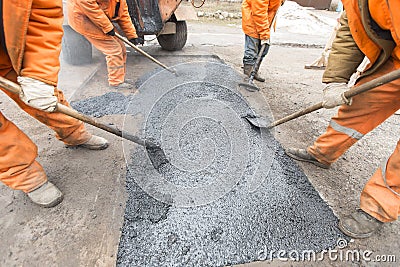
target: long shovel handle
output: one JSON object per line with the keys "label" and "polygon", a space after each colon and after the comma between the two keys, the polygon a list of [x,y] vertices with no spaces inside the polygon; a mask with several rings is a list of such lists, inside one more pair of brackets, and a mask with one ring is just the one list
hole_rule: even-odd
{"label": "long shovel handle", "polygon": [[[89,124],[108,132],[128,140],[145,147],[158,147],[157,145],[151,142],[142,139],[138,137],[105,124],[99,122],[95,119],[89,116],[83,114],[67,106],[58,103],[55,111],[69,116]],[[19,85],[3,77],[0,77],[0,87],[1,87],[10,92],[19,95],[22,91]]]}
{"label": "long shovel handle", "polygon": [[173,70],[150,55],[132,43],[119,34],[115,32],[115,36],[123,42],[127,44],[139,53],[141,54],[152,61],[168,71],[176,75],[176,71]]}
{"label": "long shovel handle", "polygon": [[[347,99],[357,95],[375,88],[387,83],[388,83],[400,78],[400,69],[386,74],[382,76],[367,82],[359,86],[354,86],[349,90],[344,93],[344,95]],[[267,127],[269,129],[302,116],[317,110],[323,108],[322,103],[321,102],[300,111],[294,113],[272,123]]]}

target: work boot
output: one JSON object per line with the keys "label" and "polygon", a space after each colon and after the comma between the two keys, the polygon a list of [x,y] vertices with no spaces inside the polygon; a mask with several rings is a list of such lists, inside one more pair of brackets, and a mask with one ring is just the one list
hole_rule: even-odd
{"label": "work boot", "polygon": [[[252,71],[253,65],[245,64],[243,68],[244,74],[249,77],[250,77]],[[259,76],[258,72],[257,72],[254,77],[254,79],[261,82],[265,82],[265,78]]]}
{"label": "work boot", "polygon": [[90,139],[84,143],[77,146],[79,147],[88,148],[86,149],[95,150],[102,150],[106,149],[109,145],[109,142],[104,138],[94,135],[92,135]]}
{"label": "work boot", "polygon": [[348,236],[358,239],[363,238],[367,238],[369,237],[383,226],[383,223],[362,210],[358,209],[350,215],[343,217],[339,222],[338,226],[341,231]]}
{"label": "work boot", "polygon": [[55,206],[62,202],[63,198],[63,194],[62,193],[55,185],[50,182],[47,182],[38,188],[28,193],[27,194],[31,201],[36,204],[43,207],[50,208]]}
{"label": "work boot", "polygon": [[130,90],[135,88],[136,87],[132,84],[127,82],[122,82],[124,83],[121,83],[117,85],[110,85],[110,88],[120,90]]}
{"label": "work boot", "polygon": [[325,169],[329,169],[330,168],[330,164],[325,164],[320,162],[314,157],[308,153],[306,149],[289,148],[285,150],[285,153],[290,157],[297,160],[301,161],[308,162],[312,163],[317,166]]}

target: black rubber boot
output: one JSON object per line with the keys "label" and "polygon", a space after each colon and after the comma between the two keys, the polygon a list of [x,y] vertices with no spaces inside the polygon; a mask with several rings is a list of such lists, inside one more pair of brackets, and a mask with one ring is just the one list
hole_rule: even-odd
{"label": "black rubber boot", "polygon": [[317,166],[325,169],[329,169],[330,167],[330,165],[319,162],[316,158],[309,154],[306,149],[289,148],[285,150],[285,153],[290,157],[297,160],[301,161],[308,162],[312,163]]}
{"label": "black rubber boot", "polygon": [[[244,74],[248,76],[249,78],[250,76],[252,71],[253,65],[251,65],[245,64],[243,68]],[[262,77],[261,78],[257,72],[254,77],[254,79],[260,82],[265,82],[265,78]]]}
{"label": "black rubber boot", "polygon": [[362,210],[358,208],[358,210],[350,215],[343,217],[339,222],[338,226],[341,231],[348,236],[358,239],[365,238],[369,237],[380,229],[383,225],[383,223]]}

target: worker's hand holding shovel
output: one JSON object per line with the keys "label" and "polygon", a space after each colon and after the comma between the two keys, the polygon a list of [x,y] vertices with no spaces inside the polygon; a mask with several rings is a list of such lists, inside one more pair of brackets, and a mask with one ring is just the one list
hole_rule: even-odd
{"label": "worker's hand holding shovel", "polygon": [[268,45],[269,47],[270,43],[270,39],[263,39],[265,40],[261,40],[261,45]]}
{"label": "worker's hand holding shovel", "polygon": [[107,35],[111,36],[115,36],[115,29],[113,28],[112,30],[106,33]]}
{"label": "worker's hand holding shovel", "polygon": [[56,110],[58,100],[54,93],[55,88],[53,86],[32,78],[19,76],[17,79],[21,87],[21,90],[19,94],[20,99],[26,104],[34,108],[48,112],[52,112]]}
{"label": "worker's hand holding shovel", "polygon": [[140,37],[135,38],[128,40],[135,45],[140,45],[138,44],[143,45],[144,43],[144,38]]}
{"label": "worker's hand holding shovel", "polygon": [[349,90],[349,89],[346,83],[330,83],[326,85],[326,86],[323,90],[323,97],[322,106],[327,109],[329,109],[334,108],[343,104],[351,105],[352,101],[351,97],[346,99],[345,92]]}

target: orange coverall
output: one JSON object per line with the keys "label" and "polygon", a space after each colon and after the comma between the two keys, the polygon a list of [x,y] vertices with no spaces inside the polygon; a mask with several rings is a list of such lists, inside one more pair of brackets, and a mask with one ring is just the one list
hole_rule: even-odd
{"label": "orange coverall", "polygon": [[[327,68],[323,77],[323,82],[348,82],[351,75],[366,55],[371,62],[357,84],[359,85],[390,72],[400,67],[400,1],[396,0],[342,0],[345,8],[341,21],[342,25],[338,32],[332,48]],[[400,108],[400,80],[396,80],[390,83],[383,85],[354,97],[352,105],[343,105],[339,108],[338,113],[331,121],[325,133],[320,136],[312,146],[308,148],[308,152],[321,162],[329,164],[335,161],[350,147],[361,138],[380,124]],[[397,220],[400,213],[400,142],[398,142],[396,149],[368,181],[361,194],[360,208],[382,222],[388,222]],[[372,28],[371,17],[379,27]]]}
{"label": "orange coverall", "polygon": [[105,34],[114,29],[112,22],[117,22],[128,39],[137,38],[136,30],[132,23],[128,10],[126,0],[68,0],[68,21],[70,26],[76,31],[84,36],[99,50],[106,56],[107,67],[108,71],[108,80],[109,84],[114,86],[124,82],[126,69],[126,49],[124,43],[115,37]]}
{"label": "orange coverall", "polygon": [[[2,1],[3,9],[2,17],[4,29],[4,33],[0,47],[0,75],[15,82],[18,75],[33,78],[57,86],[59,67],[59,56],[61,48],[63,14],[62,9],[62,0],[49,1],[45,0],[14,0],[12,1]],[[0,112],[0,181],[14,189],[29,192],[39,187],[47,181],[46,175],[40,164],[36,161],[37,153],[37,147],[29,138]],[[12,94],[0,88],[5,93],[11,97],[22,109],[41,122],[45,124],[55,131],[58,139],[69,145],[79,145],[89,140],[91,136],[85,129],[82,122],[59,113],[47,113],[28,106],[20,100],[18,95]],[[55,89],[55,94],[58,98],[59,102],[68,105],[61,91]]]}
{"label": "orange coverall", "polygon": [[256,39],[265,40],[270,38],[270,29],[272,21],[278,9],[281,5],[283,1],[279,0],[244,0],[242,4],[242,28],[245,34]]}

